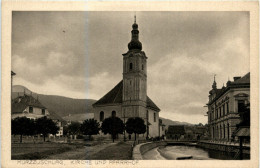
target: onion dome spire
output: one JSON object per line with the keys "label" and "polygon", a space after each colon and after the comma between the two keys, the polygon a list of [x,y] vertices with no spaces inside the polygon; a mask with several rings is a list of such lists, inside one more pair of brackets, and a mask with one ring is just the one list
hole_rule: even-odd
{"label": "onion dome spire", "polygon": [[131,50],[142,50],[142,44],[139,40],[139,35],[138,24],[136,22],[136,16],[135,14],[134,20],[134,24],[132,26],[133,30],[131,31],[132,35],[132,37],[130,43],[128,43],[128,49]]}

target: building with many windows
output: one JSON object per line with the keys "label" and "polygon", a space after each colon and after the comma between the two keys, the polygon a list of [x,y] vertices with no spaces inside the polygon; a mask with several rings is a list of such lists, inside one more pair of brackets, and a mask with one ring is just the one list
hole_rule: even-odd
{"label": "building with many windows", "polygon": [[[106,118],[112,116],[116,116],[120,118],[125,122],[131,117],[138,117],[143,118],[147,127],[147,131],[145,135],[141,136],[145,138],[148,137],[156,137],[163,134],[160,133],[159,112],[160,110],[155,104],[147,95],[147,57],[144,51],[142,51],[142,44],[139,40],[139,35],[138,24],[135,22],[132,26],[132,38],[128,46],[128,52],[123,55],[123,79],[110,91],[104,96],[95,103],[93,104],[94,110],[94,117],[97,121],[102,122]],[[127,135],[126,137],[131,137]]]}
{"label": "building with many windows", "polygon": [[236,129],[236,125],[241,121],[239,114],[245,110],[245,106],[250,103],[250,73],[248,73],[242,77],[234,77],[234,81],[228,81],[225,88],[224,86],[220,89],[217,88],[217,84],[214,77],[212,88],[209,93],[209,101],[207,105],[208,107],[208,124],[209,128],[210,136],[212,140],[227,141],[231,141],[233,134]]}

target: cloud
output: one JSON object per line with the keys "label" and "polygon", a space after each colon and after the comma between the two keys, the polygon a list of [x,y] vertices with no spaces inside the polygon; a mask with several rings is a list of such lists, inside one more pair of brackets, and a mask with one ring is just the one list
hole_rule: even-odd
{"label": "cloud", "polygon": [[[227,82],[228,77],[243,75],[249,71],[249,12],[137,12],[137,22],[139,26],[140,38],[145,52],[148,58],[148,95],[162,110],[160,115],[168,118],[177,119],[181,121],[193,122],[201,120],[206,121],[204,115],[207,110],[203,106],[208,102],[208,94],[213,81],[213,75],[216,74],[218,88]],[[12,25],[12,70],[17,73],[13,84],[21,84],[36,92],[46,94],[54,94],[77,98],[86,98],[99,99],[116,85],[122,78],[123,53],[127,52],[127,45],[131,38],[131,32],[133,21],[133,12],[13,12]]]}

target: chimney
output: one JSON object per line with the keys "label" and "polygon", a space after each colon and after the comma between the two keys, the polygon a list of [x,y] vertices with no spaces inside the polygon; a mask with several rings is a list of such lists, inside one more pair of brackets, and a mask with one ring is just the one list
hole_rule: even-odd
{"label": "chimney", "polygon": [[237,76],[239,77],[233,77],[234,81],[235,81],[241,78],[241,76]]}

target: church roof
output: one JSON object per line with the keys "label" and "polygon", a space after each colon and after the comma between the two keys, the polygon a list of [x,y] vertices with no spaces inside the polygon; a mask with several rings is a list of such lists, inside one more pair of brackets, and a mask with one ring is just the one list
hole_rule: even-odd
{"label": "church roof", "polygon": [[92,105],[98,105],[109,104],[113,104],[122,103],[122,99],[123,87],[123,80],[121,80],[116,86],[105,95]]}
{"label": "church roof", "polygon": [[[123,97],[123,80],[121,80],[116,86],[100,99],[98,101],[93,104],[93,106],[97,105],[114,104],[118,104],[122,103]],[[147,107],[157,111],[161,111],[160,110],[152,100],[147,96]]]}

